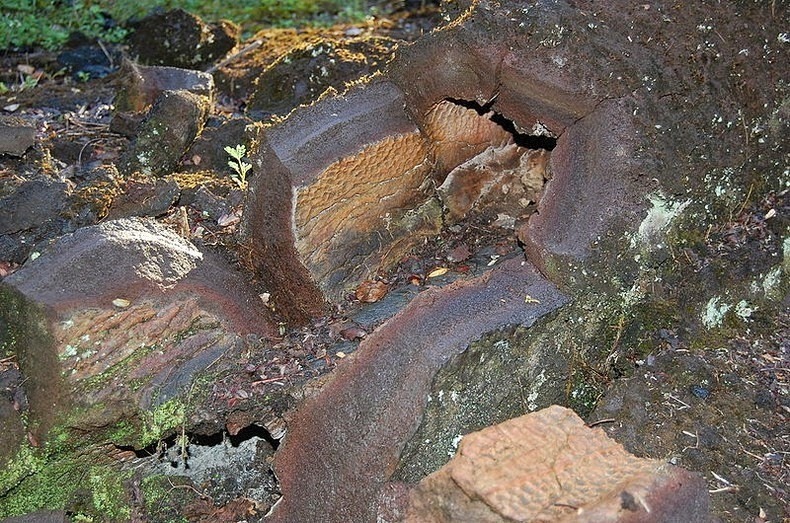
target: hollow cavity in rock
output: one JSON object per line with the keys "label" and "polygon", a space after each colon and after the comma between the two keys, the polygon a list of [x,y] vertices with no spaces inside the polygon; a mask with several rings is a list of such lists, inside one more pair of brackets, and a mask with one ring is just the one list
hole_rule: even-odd
{"label": "hollow cavity in rock", "polygon": [[388,268],[424,239],[438,233],[443,226],[458,223],[474,215],[485,221],[511,229],[534,213],[545,182],[550,176],[549,159],[556,140],[547,129],[537,129],[544,134],[529,135],[517,132],[518,126],[504,116],[474,102],[448,99],[437,104],[410,130],[392,133],[377,141],[368,142],[357,152],[331,163],[310,182],[296,188],[293,221],[297,251],[316,282],[329,297],[338,297],[375,271]]}

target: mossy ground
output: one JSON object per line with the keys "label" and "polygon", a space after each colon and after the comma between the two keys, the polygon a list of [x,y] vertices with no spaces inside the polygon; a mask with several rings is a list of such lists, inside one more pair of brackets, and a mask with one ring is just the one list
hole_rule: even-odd
{"label": "mossy ground", "polygon": [[[16,516],[42,509],[62,509],[76,515],[82,515],[86,520],[116,522],[128,521],[130,515],[129,500],[124,484],[129,475],[120,471],[110,463],[98,464],[102,461],[99,455],[93,455],[71,445],[63,443],[62,438],[54,437],[47,443],[37,449],[25,443],[16,455],[9,460],[4,471],[0,475],[0,517]],[[66,436],[66,440],[72,440],[74,436]]]}

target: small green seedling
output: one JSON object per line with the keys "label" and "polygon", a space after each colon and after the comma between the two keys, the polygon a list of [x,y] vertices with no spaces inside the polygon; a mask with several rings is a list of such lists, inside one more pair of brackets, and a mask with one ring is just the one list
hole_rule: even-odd
{"label": "small green seedling", "polygon": [[246,153],[246,145],[240,144],[234,147],[226,146],[224,149],[229,156],[233,159],[227,163],[232,168],[235,173],[230,176],[234,179],[240,188],[244,189],[247,184],[246,178],[248,173],[253,166],[243,160]]}

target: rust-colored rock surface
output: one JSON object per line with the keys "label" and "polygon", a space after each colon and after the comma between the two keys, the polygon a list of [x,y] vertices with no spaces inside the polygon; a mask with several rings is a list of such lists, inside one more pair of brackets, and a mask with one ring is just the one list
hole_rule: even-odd
{"label": "rust-colored rock surface", "polygon": [[[264,171],[270,163],[281,163],[288,171],[294,197],[289,210],[263,205],[263,187],[254,189],[250,202],[248,232],[255,243],[265,242],[255,220],[275,220],[274,212],[289,212],[280,222],[292,219],[293,239],[299,262],[306,268],[311,282],[328,298],[337,299],[373,274],[374,268],[386,268],[426,237],[437,232],[443,223],[441,203],[433,191],[456,169],[444,199],[452,220],[458,221],[490,192],[494,199],[510,191],[510,198],[526,205],[539,197],[544,179],[543,171],[529,168],[530,159],[543,154],[514,144],[515,136],[495,119],[495,114],[449,100],[440,100],[414,125],[400,88],[378,77],[350,89],[341,97],[327,98],[309,107],[299,108],[282,123],[267,130],[266,137],[276,159],[259,152],[257,162]],[[262,258],[258,264],[264,273],[272,262]],[[252,182],[256,185],[270,183],[266,177]],[[508,174],[492,174],[507,166]]]}
{"label": "rust-colored rock surface", "polygon": [[453,459],[441,469],[422,480],[412,492],[406,521],[411,523],[540,521],[553,522],[699,522],[710,521],[708,493],[701,477],[660,461],[636,458],[611,439],[600,429],[591,429],[570,409],[553,406],[464,436]]}
{"label": "rust-colored rock surface", "polygon": [[[338,370],[334,378],[318,396],[301,407],[289,422],[286,440],[276,459],[276,468],[284,496],[273,516],[273,521],[283,522],[306,521],[339,522],[375,521],[379,492],[395,469],[401,448],[417,427],[435,372],[451,357],[464,349],[484,332],[514,324],[529,325],[565,302],[565,297],[522,260],[512,259],[484,276],[423,292],[400,313],[364,340],[355,359]],[[525,296],[531,296],[535,301],[527,302]]]}
{"label": "rust-colored rock surface", "polygon": [[447,222],[452,223],[462,220],[475,208],[484,207],[490,212],[508,212],[516,216],[525,212],[529,206],[539,201],[547,177],[546,166],[550,153],[545,150],[530,150],[511,143],[500,147],[490,147],[452,170],[438,189],[441,198],[447,210]]}
{"label": "rust-colored rock surface", "polygon": [[154,220],[121,219],[81,229],[56,241],[37,258],[4,280],[0,290],[4,299],[3,322],[20,335],[19,368],[29,380],[30,415],[41,439],[58,411],[51,406],[75,405],[81,407],[91,427],[102,427],[171,399],[190,385],[194,376],[224,355],[242,347],[242,335],[252,332],[268,335],[274,332],[273,321],[253,290],[225,261],[198,248]]}

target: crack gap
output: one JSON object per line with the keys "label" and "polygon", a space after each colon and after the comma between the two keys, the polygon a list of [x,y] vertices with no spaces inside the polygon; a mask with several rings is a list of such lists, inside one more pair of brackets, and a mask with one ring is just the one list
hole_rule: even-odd
{"label": "crack gap", "polygon": [[[262,426],[253,423],[241,429],[238,433],[230,436],[225,430],[210,434],[203,434],[185,433],[189,446],[214,447],[229,443],[232,448],[237,448],[243,443],[257,437],[265,441],[276,451],[280,445],[280,441],[276,439]],[[148,458],[162,455],[166,450],[178,447],[180,443],[181,434],[180,431],[140,449],[131,445],[113,445],[118,451],[131,452],[138,458]]]}
{"label": "crack gap", "polygon": [[519,132],[514,122],[498,112],[492,110],[492,107],[497,97],[495,96],[485,104],[481,104],[475,101],[466,100],[447,97],[445,101],[476,111],[481,116],[485,116],[498,125],[512,136],[515,144],[528,149],[543,149],[550,152],[556,147],[557,141],[556,137],[549,136],[542,134],[529,134]]}

